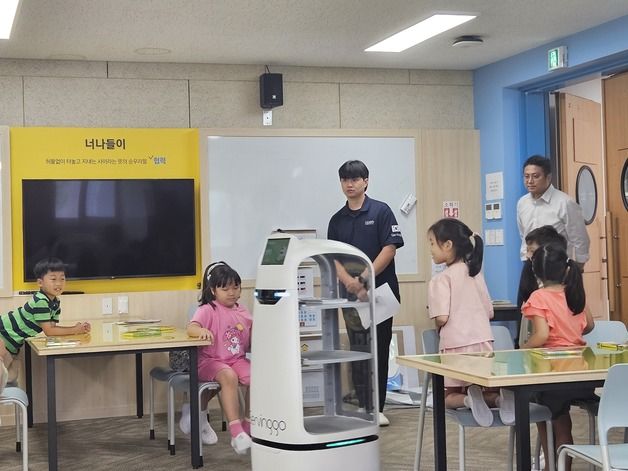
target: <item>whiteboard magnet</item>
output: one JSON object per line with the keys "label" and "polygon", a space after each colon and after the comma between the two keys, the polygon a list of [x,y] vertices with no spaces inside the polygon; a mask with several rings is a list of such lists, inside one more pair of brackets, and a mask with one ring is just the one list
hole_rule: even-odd
{"label": "whiteboard magnet", "polygon": [[410,193],[404,199],[400,207],[401,212],[407,215],[409,213],[416,203],[417,199],[414,195]]}

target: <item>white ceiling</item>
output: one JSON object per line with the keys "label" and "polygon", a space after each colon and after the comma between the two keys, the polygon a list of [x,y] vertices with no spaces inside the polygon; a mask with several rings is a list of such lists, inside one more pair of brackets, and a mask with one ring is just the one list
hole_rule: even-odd
{"label": "white ceiling", "polygon": [[[473,69],[628,14],[628,1],[624,0],[21,0],[11,40],[0,40],[0,58],[79,59],[94,61],[130,61],[317,66],[371,67],[434,69]],[[478,18],[401,53],[365,53],[364,49],[378,41],[429,16],[436,12],[476,13]],[[482,47],[454,48],[450,46],[455,37],[468,34],[481,35],[485,41]],[[141,48],[165,48],[172,52],[162,55],[140,55],[136,51]]]}

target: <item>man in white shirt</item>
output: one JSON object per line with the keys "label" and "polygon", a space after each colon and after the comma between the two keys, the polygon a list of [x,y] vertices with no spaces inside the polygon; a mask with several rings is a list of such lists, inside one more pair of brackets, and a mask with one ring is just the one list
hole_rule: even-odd
{"label": "man in white shirt", "polygon": [[552,225],[558,232],[566,238],[568,256],[574,260],[582,269],[589,258],[589,238],[581,208],[571,197],[554,187],[551,182],[551,167],[549,159],[538,155],[534,155],[526,160],[523,167],[524,183],[529,193],[520,198],[517,204],[517,222],[522,242],[520,252],[521,261],[526,259],[526,249],[525,236],[534,229],[546,225]]}

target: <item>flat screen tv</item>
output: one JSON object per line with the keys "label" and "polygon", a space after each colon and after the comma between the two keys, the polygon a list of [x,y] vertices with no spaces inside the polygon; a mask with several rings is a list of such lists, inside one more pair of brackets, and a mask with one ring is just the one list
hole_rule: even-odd
{"label": "flat screen tv", "polygon": [[24,281],[34,281],[33,267],[41,258],[52,256],[57,257],[67,264],[67,278],[88,279],[194,275],[196,270],[194,179],[58,179],[54,180],[22,180],[23,208]]}

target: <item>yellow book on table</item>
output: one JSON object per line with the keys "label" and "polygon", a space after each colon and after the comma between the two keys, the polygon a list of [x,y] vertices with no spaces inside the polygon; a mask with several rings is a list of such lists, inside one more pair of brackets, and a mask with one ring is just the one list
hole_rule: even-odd
{"label": "yellow book on table", "polygon": [[540,357],[548,359],[554,358],[573,357],[582,356],[583,351],[587,347],[555,347],[553,348],[535,348],[531,349],[531,353]]}
{"label": "yellow book on table", "polygon": [[80,340],[75,339],[71,339],[60,337],[46,337],[46,348],[65,347],[70,347],[78,345],[81,343]]}
{"label": "yellow book on table", "polygon": [[597,344],[597,348],[616,351],[623,351],[628,348],[628,344],[623,343],[609,342],[598,342]]}

